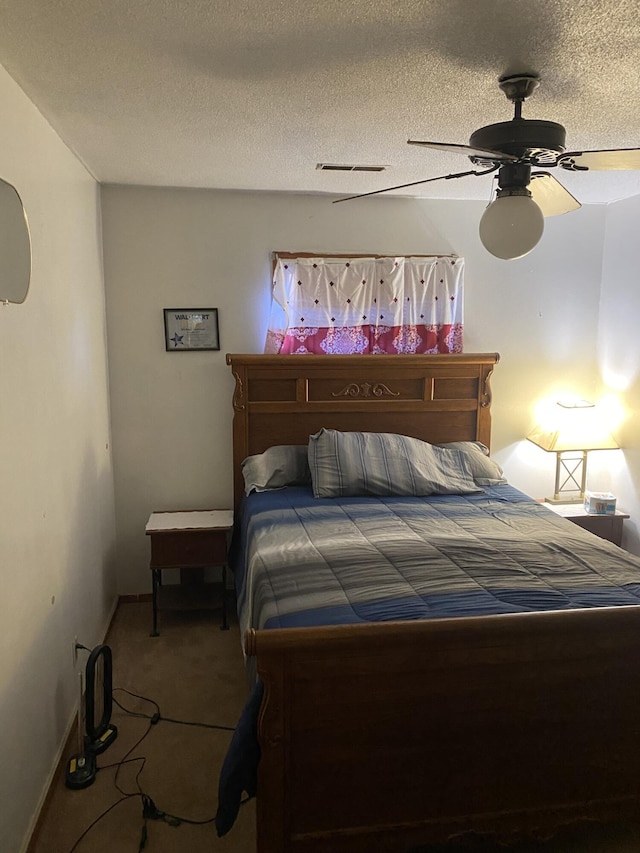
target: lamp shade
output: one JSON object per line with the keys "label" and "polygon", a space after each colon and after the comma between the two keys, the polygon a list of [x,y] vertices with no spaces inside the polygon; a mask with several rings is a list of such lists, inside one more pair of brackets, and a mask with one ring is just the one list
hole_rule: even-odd
{"label": "lamp shade", "polygon": [[485,210],[479,225],[479,233],[481,241],[486,249],[495,256],[502,259],[514,259],[526,256],[537,244],[542,236],[544,228],[544,219],[541,209],[533,200],[530,193],[525,190],[516,191],[507,190],[499,192],[498,196]]}
{"label": "lamp shade", "polygon": [[582,400],[575,402],[557,402],[550,410],[548,417],[534,428],[527,438],[542,449],[552,452],[580,451],[616,449],[620,447],[609,431],[597,406],[587,401]]}

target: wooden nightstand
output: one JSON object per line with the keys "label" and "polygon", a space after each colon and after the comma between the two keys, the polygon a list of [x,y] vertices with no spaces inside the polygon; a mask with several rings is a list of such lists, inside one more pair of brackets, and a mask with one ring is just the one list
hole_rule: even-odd
{"label": "wooden nightstand", "polygon": [[218,587],[217,584],[203,584],[205,568],[222,566],[222,581],[221,598],[222,620],[221,629],[228,629],[226,604],[227,556],[229,534],[233,525],[233,510],[206,510],[197,511],[153,512],[150,517],[144,532],[150,537],[151,549],[150,568],[152,572],[153,625],[151,636],[159,636],[157,623],[159,588],[162,584],[162,570],[167,569],[180,569],[181,584],[171,587],[165,587],[163,593],[171,593],[175,605],[190,608],[211,606],[211,587]]}
{"label": "wooden nightstand", "polygon": [[629,518],[628,514],[618,510],[614,515],[602,515],[590,514],[586,512],[583,505],[579,503],[556,504],[542,502],[544,506],[592,533],[619,546],[621,545],[624,519]]}

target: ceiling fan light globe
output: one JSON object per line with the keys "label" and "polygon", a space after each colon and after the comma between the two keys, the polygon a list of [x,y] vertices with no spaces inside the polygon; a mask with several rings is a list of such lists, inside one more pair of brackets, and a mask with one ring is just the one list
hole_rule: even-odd
{"label": "ceiling fan light globe", "polygon": [[480,222],[479,229],[480,240],[486,249],[494,256],[503,259],[517,259],[525,256],[536,246],[542,236],[544,228],[544,218],[540,208],[528,194],[506,194],[498,196],[485,210]]}

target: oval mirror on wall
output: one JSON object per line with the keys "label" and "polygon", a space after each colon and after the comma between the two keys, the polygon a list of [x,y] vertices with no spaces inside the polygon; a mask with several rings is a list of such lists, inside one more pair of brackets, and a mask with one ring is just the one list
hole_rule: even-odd
{"label": "oval mirror on wall", "polygon": [[29,288],[31,273],[31,244],[27,219],[19,194],[12,185],[0,179],[0,302],[23,303],[26,299]]}

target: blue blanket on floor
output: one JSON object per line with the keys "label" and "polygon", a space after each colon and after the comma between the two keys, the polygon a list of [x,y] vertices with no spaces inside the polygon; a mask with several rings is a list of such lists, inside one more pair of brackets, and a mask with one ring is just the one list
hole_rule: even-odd
{"label": "blue blanket on floor", "polygon": [[230,830],[236,820],[245,792],[249,798],[256,796],[257,790],[257,771],[260,755],[260,750],[257,739],[257,726],[258,716],[263,696],[263,684],[257,681],[244,708],[234,733],[220,773],[218,796],[218,808],[215,820],[217,834],[220,838]]}

